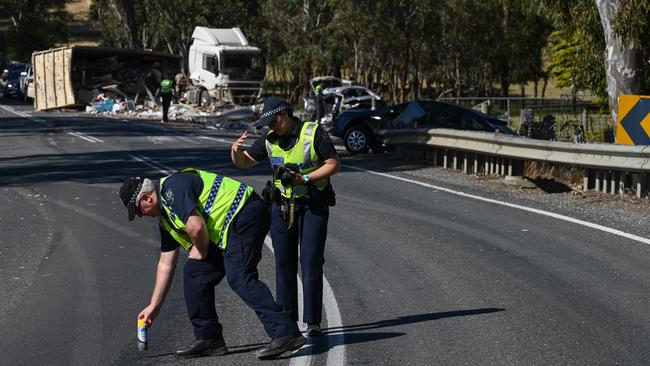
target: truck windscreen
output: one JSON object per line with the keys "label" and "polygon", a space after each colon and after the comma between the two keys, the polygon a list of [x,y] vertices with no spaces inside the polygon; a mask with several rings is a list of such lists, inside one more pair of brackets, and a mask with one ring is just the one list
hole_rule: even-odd
{"label": "truck windscreen", "polygon": [[263,57],[259,54],[231,53],[233,54],[228,53],[223,55],[222,62],[222,73],[227,74],[233,79],[250,80],[263,80],[265,73],[265,65]]}

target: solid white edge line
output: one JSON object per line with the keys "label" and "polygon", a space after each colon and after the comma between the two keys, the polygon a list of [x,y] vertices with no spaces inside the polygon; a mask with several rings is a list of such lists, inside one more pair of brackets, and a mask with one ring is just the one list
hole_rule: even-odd
{"label": "solid white edge line", "polygon": [[[313,354],[306,354],[304,355],[293,355],[290,359],[289,366],[310,366],[313,362]],[[302,321],[302,314],[304,305],[303,302],[303,296],[302,283],[301,278],[297,275],[298,287],[298,292],[299,318],[299,323],[303,322]],[[264,243],[269,250],[274,254],[274,250],[272,245],[272,241],[269,235],[265,237]],[[299,352],[299,350],[292,352],[295,353]]]}
{"label": "solid white edge line", "polygon": [[650,239],[616,229],[597,224],[563,215],[551,212],[497,200],[474,195],[438,186],[384,173],[369,170],[347,165],[342,165],[343,167],[385,177],[410,183],[460,196],[482,201],[504,206],[518,209],[558,219],[584,226],[623,237],[646,244],[650,244]]}
{"label": "solid white edge line", "polygon": [[327,320],[328,328],[340,329],[336,333],[328,332],[328,344],[329,348],[327,356],[327,365],[345,365],[346,360],[345,351],[345,336],[339,308],[333,290],[325,276],[323,276],[323,301]]}

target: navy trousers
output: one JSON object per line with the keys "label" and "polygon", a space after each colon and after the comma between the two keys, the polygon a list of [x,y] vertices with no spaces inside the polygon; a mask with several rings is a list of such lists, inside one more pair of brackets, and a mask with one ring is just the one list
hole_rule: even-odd
{"label": "navy trousers", "polygon": [[188,259],[184,267],[184,275],[183,279],[184,291],[184,295],[188,316],[194,327],[194,334],[197,339],[204,340],[214,338],[222,334],[222,326],[219,322],[216,310],[215,301],[215,288],[225,276],[225,272],[221,250],[211,243],[207,258],[200,260]]}
{"label": "navy trousers", "polygon": [[161,94],[162,106],[162,121],[167,122],[168,122],[168,113],[169,107],[173,98],[173,94],[171,93],[163,93]]}
{"label": "navy trousers", "polygon": [[203,261],[188,259],[184,269],[184,295],[189,318],[194,327],[194,333],[197,339],[210,339],[222,334],[222,327],[218,319],[215,304],[214,288],[218,285],[225,275],[230,286],[247,305],[254,310],[269,337],[276,338],[299,332],[297,325],[283,308],[276,303],[269,288],[258,277],[257,265],[260,261],[263,243],[270,224],[268,212],[259,197],[255,194],[233,219],[229,229],[227,247],[223,254],[214,244],[210,242],[209,254]]}
{"label": "navy trousers", "polygon": [[325,203],[308,201],[304,204],[297,204],[295,209],[294,224],[292,228],[288,228],[289,220],[284,220],[278,207],[273,205],[271,216],[271,234],[276,260],[276,273],[277,301],[291,316],[294,321],[298,321],[297,280],[298,260],[300,260],[303,288],[303,302],[304,306],[303,321],[308,324],[319,324],[322,318],[323,276],[324,252],[329,214],[329,208]]}
{"label": "navy trousers", "polygon": [[264,239],[269,230],[270,222],[269,214],[263,201],[256,196],[241,209],[229,228],[228,243],[224,256],[224,261],[227,279],[230,286],[250,308],[254,310],[269,337],[276,338],[300,332],[296,323],[282,307],[276,303],[270,290],[265,283],[259,280],[257,266],[260,260]]}

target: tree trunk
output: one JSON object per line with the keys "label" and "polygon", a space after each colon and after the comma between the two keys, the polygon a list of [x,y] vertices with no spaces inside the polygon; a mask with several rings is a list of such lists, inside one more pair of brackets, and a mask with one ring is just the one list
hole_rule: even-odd
{"label": "tree trunk", "polygon": [[609,99],[610,113],[614,124],[617,124],[618,102],[618,96],[622,94],[629,94],[638,93],[641,83],[640,81],[641,75],[637,74],[638,56],[632,44],[627,45],[623,43],[621,37],[614,32],[613,24],[621,7],[622,0],[595,0],[600,16],[604,32],[606,47],[606,60],[607,58],[606,70],[607,90]]}

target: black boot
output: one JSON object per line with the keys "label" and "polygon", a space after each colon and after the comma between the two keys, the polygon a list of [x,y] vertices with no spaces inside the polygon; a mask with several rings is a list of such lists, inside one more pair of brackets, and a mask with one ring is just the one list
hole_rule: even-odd
{"label": "black boot", "polygon": [[298,332],[293,334],[273,339],[268,345],[261,349],[256,352],[257,357],[262,360],[275,358],[288,351],[292,351],[298,349],[303,346],[306,340],[305,339],[300,332]]}
{"label": "black boot", "polygon": [[308,337],[318,337],[323,336],[323,333],[320,324],[309,324],[305,332],[305,336]]}
{"label": "black boot", "polygon": [[175,357],[190,358],[213,355],[225,355],[228,351],[224,340],[222,336],[220,336],[207,340],[196,340],[187,348],[179,350],[175,352]]}

